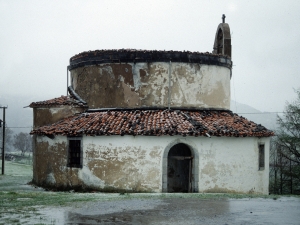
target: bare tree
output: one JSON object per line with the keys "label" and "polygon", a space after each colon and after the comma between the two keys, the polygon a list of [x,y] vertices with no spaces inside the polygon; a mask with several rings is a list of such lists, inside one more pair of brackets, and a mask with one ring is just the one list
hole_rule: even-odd
{"label": "bare tree", "polygon": [[[9,128],[5,128],[5,151],[10,151],[13,144],[13,131]],[[1,139],[0,143],[2,143],[2,138],[3,130],[1,126],[0,131],[0,141]]]}
{"label": "bare tree", "polygon": [[14,136],[14,141],[13,146],[17,149],[21,151],[21,155],[24,156],[25,152],[32,151],[32,142],[31,137],[30,135],[26,133],[21,132],[15,135]]}
{"label": "bare tree", "polygon": [[273,186],[274,193],[287,194],[300,194],[300,89],[296,91],[297,95],[296,101],[286,104],[285,111],[283,117],[278,117],[279,128],[277,132],[277,136],[272,146],[270,157],[271,155],[270,164],[270,179],[272,176],[271,182]]}

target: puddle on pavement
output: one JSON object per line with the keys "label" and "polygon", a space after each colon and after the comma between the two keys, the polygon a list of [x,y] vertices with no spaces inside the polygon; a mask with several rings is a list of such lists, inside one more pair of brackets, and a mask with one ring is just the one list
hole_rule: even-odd
{"label": "puddle on pavement", "polygon": [[20,220],[24,224],[32,224],[36,223],[47,224],[158,224],[227,224],[286,224],[299,224],[300,218],[300,198],[281,198],[276,200],[270,199],[221,199],[217,200],[207,199],[183,198],[171,198],[169,199],[130,199],[81,203],[68,207],[48,207],[39,209],[35,212],[37,216]]}
{"label": "puddle on pavement", "polygon": [[[56,219],[56,224],[190,224],[197,224],[199,217],[204,218],[217,218],[217,216],[224,215],[229,213],[229,202],[226,200],[219,201],[213,200],[187,199],[179,199],[137,199],[114,201],[88,203],[77,208],[67,209],[56,211],[47,210],[43,211],[44,215],[52,219]],[[54,217],[59,215],[59,217]]]}
{"label": "puddle on pavement", "polygon": [[60,224],[65,224],[65,214],[68,209],[66,208],[43,208],[33,207],[29,210],[17,210],[12,213],[11,212],[5,213],[7,212],[1,212],[0,218],[0,224],[20,224],[24,225],[41,224],[49,224],[53,225]]}
{"label": "puddle on pavement", "polygon": [[290,224],[294,225],[296,224],[300,224],[300,198],[290,197],[282,197],[276,200],[270,199],[249,199],[245,200],[230,199],[230,211],[232,216],[237,223],[244,224]]}

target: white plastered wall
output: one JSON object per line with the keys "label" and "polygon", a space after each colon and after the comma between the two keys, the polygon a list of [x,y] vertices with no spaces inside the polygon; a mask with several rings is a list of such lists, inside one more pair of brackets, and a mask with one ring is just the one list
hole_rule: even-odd
{"label": "white plastered wall", "polygon": [[[151,137],[147,136],[105,136],[95,137],[83,136],[83,169],[73,169],[73,175],[77,174],[78,179],[87,186],[102,188],[113,187],[117,189],[124,189],[136,191],[145,191],[162,192],[166,190],[167,175],[166,171],[167,165],[167,155],[172,146],[178,143],[183,143],[189,146],[194,157],[193,164],[193,190],[199,192],[222,192],[255,193],[268,194],[269,174],[269,138],[262,138],[248,137],[244,138],[224,137],[192,137],[170,136]],[[48,149],[44,149],[53,157],[51,151],[58,152],[55,149],[58,143],[62,143],[66,141],[66,137],[57,136],[54,140],[44,137],[37,138],[37,145],[40,142],[48,142]],[[67,160],[50,160],[56,164],[57,169],[51,170],[61,174],[51,174],[55,177],[62,177],[68,170],[65,164]],[[258,170],[258,144],[265,144],[265,170]],[[46,171],[38,171],[44,176],[48,176]]]}
{"label": "white plastered wall", "polygon": [[[269,138],[257,138],[253,137],[241,138],[211,137],[213,138],[197,142],[197,146],[199,150],[199,192],[232,192],[268,194],[269,176]],[[258,144],[265,144],[265,166],[264,170],[259,170],[258,161]]]}

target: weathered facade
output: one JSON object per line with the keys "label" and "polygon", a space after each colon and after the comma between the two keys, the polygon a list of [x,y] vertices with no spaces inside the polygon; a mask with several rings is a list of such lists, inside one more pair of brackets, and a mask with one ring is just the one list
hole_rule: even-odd
{"label": "weathered facade", "polygon": [[[96,137],[86,136],[82,137],[83,149],[83,163],[82,168],[67,168],[67,159],[68,155],[67,148],[68,138],[64,136],[59,136],[52,140],[44,136],[37,136],[36,159],[47,158],[47,163],[39,163],[35,161],[35,182],[61,187],[70,186],[68,187],[87,186],[95,189],[112,190],[121,190],[145,192],[211,192],[220,193],[224,192],[257,193],[268,194],[268,168],[259,171],[258,158],[258,146],[263,143],[265,148],[269,148],[269,142],[266,138],[258,139],[254,137],[245,138],[241,141],[237,138],[224,137],[211,139],[203,137],[188,137],[166,136],[157,137],[141,136],[104,136]],[[172,160],[168,155],[169,151],[179,144],[184,145],[190,150],[193,162],[192,166],[185,171],[179,166],[184,166],[184,162],[189,163],[189,160],[173,160],[180,163],[176,167],[167,169]],[[176,177],[171,174],[183,175],[178,181],[185,181],[186,187],[176,183]],[[266,154],[265,165],[268,165],[268,155]],[[182,170],[193,177],[191,178],[185,174],[181,174]],[[172,184],[168,188],[168,182]]]}
{"label": "weathered facade", "polygon": [[169,51],[119,50],[105,50],[85,52],[71,57],[69,68],[71,80],[70,95],[46,101],[33,103],[29,106],[34,107],[34,129],[31,133],[34,137],[34,183],[43,186],[51,186],[62,189],[79,187],[110,191],[169,192],[209,192],[268,193],[269,153],[269,138],[274,133],[262,126],[230,112],[230,85],[232,61],[229,25],[224,23],[219,25],[215,38],[213,54],[209,53]]}
{"label": "weathered facade", "polygon": [[54,123],[60,120],[68,117],[77,113],[81,113],[85,111],[88,107],[86,103],[81,99],[79,100],[70,95],[71,96],[61,96],[60,98],[56,98],[49,101],[44,101],[35,103],[31,103],[30,107],[33,108],[33,122],[34,128]]}
{"label": "weathered facade", "polygon": [[[204,109],[205,108],[222,109],[230,109],[230,92],[231,60],[227,56],[185,52],[152,52],[135,50],[111,51],[85,52],[70,59],[71,84],[77,94],[88,102],[90,108],[119,108],[163,107]],[[137,57],[139,57],[139,61],[133,62]],[[105,59],[109,56],[114,59]]]}

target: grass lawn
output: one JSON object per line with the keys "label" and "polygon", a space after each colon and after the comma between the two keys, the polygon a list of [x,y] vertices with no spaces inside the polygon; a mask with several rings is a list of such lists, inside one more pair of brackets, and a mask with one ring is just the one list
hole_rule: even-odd
{"label": "grass lawn", "polygon": [[[25,185],[32,180],[32,178],[33,170],[31,165],[22,164],[14,163],[9,161],[5,161],[5,168],[4,175],[0,175],[0,191],[9,191],[14,190],[12,191],[21,190],[32,189],[31,186]],[[1,164],[2,166],[2,160],[1,162],[0,160]]]}
{"label": "grass lawn", "polygon": [[[12,176],[28,176],[32,177],[33,173],[33,169],[31,165],[22,164],[16,163],[9,161],[5,161],[5,175]],[[2,170],[1,165],[2,167],[2,161],[0,159],[1,164],[0,167]]]}

